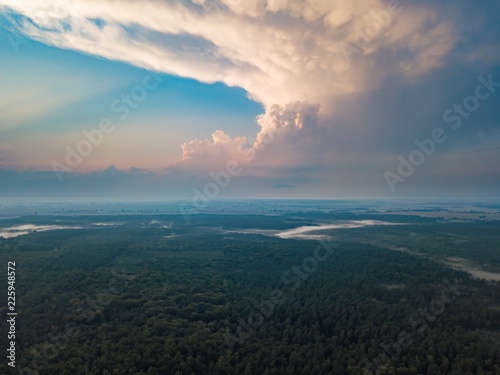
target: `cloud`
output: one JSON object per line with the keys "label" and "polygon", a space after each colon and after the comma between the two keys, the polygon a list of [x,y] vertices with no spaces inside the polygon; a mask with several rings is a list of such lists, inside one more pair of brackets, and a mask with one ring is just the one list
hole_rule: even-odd
{"label": "cloud", "polygon": [[182,161],[176,167],[188,169],[199,169],[205,173],[207,169],[224,169],[228,161],[243,162],[248,156],[249,151],[246,137],[238,137],[232,138],[221,130],[217,130],[212,135],[212,140],[205,139],[201,140],[196,139],[185,143],[181,145],[182,151]]}
{"label": "cloud", "polygon": [[182,161],[168,170],[172,171],[181,168],[204,173],[208,170],[222,170],[226,168],[228,162],[236,162],[247,167],[246,172],[258,173],[253,168],[272,165],[277,166],[301,165],[303,161],[298,159],[297,149],[299,145],[303,153],[312,141],[311,147],[315,147],[320,138],[319,133],[318,114],[320,105],[296,101],[283,106],[277,104],[267,107],[265,113],[256,117],[260,129],[253,144],[249,144],[247,137],[231,137],[222,130],[215,131],[212,135],[212,139],[194,140],[182,144]]}
{"label": "cloud", "polygon": [[272,165],[277,166],[302,166],[304,163],[309,164],[312,160],[305,160],[303,155],[308,155],[312,156],[317,154],[310,152],[312,148],[317,148],[320,143],[322,129],[318,117],[321,105],[304,102],[295,101],[282,106],[276,104],[266,108],[266,112],[258,117],[257,121],[261,131],[257,135],[256,140],[252,147],[249,160],[260,167]]}
{"label": "cloud", "polygon": [[263,115],[258,116],[257,121],[261,129],[257,135],[257,139],[254,145],[255,149],[259,150],[263,149],[275,138],[286,132],[288,134],[295,134],[316,123],[320,105],[296,101],[283,106],[275,104],[267,108]]}
{"label": "cloud", "polygon": [[[419,6],[403,2],[396,13],[390,14],[386,1],[294,0],[253,1],[227,0],[167,2],[149,1],[134,2],[122,0],[108,1],[87,0],[31,1],[0,0],[0,5],[21,15],[18,24],[19,30],[31,38],[59,47],[77,50],[111,59],[124,61],[143,67],[208,82],[219,81],[246,89],[253,98],[267,105],[288,103],[296,100],[322,103],[326,96],[369,89],[388,74],[420,74],[436,67],[453,47],[457,33],[452,23],[443,21],[431,5]],[[362,58],[348,64],[344,49],[346,43],[357,47]],[[403,59],[393,59],[391,63],[377,64],[377,59],[383,54],[396,54],[403,48],[406,54]]]}
{"label": "cloud", "polygon": [[[470,6],[464,1],[447,5],[430,1],[334,0],[186,0],[174,2],[149,0],[139,1],[62,0],[56,1],[0,0],[0,7],[16,15],[14,22],[19,32],[31,38],[50,45],[82,52],[204,82],[219,82],[244,88],[252,99],[263,103],[266,112],[258,117],[255,142],[241,136],[231,137],[222,130],[216,130],[210,139],[196,139],[182,144],[183,159],[168,171],[220,169],[231,159],[246,164],[246,174],[268,174],[272,168],[304,167],[346,160],[351,156],[331,150],[333,144],[343,150],[345,146],[334,135],[353,132],[358,138],[385,130],[386,123],[377,124],[371,115],[364,116],[363,124],[354,124],[351,129],[341,129],[347,122],[337,120],[348,112],[342,106],[346,101],[355,103],[349,110],[360,112],[359,102],[350,98],[385,95],[381,88],[388,84],[405,85],[430,76],[442,67],[464,61],[477,62],[481,45],[495,46],[499,39],[486,39],[479,33],[481,20],[477,6]],[[489,64],[498,63],[500,57],[497,52],[489,58]],[[486,5],[494,14],[498,14],[498,5]],[[400,115],[397,108],[392,108],[395,114],[390,120]]]}

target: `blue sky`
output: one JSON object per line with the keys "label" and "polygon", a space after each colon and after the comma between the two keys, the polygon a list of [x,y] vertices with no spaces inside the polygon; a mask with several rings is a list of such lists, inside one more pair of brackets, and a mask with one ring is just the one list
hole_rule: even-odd
{"label": "blue sky", "polygon": [[[35,2],[0,0],[0,83],[0,196],[128,197],[189,198],[228,171],[228,162],[240,167],[227,184],[219,184],[216,197],[329,198],[417,197],[499,197],[500,115],[500,25],[500,1],[490,1],[480,6],[462,0],[449,5],[430,1],[301,1],[297,0],[240,2],[227,0],[160,2],[95,1],[69,0]],[[92,145],[84,133],[101,132]],[[425,150],[417,146],[429,138],[435,145]],[[108,134],[99,129],[103,121],[108,123]],[[440,144],[432,136],[443,130]]]}
{"label": "blue sky", "polygon": [[[2,100],[2,143],[16,145],[15,150],[5,151],[5,159],[13,160],[12,166],[17,170],[33,169],[38,170],[50,169],[51,161],[65,156],[65,145],[80,142],[82,129],[94,129],[104,117],[117,116],[109,109],[114,100],[127,93],[140,82],[147,73],[143,68],[42,44],[3,30],[0,39],[0,53],[2,57],[2,91],[7,95],[14,93],[15,98]],[[128,158],[131,142],[116,142],[102,147],[110,150],[103,161],[97,149],[93,158],[89,158],[76,170],[83,171],[106,168],[111,165],[126,169],[132,166],[144,168],[163,169],[176,162],[181,156],[180,144],[197,137],[208,137],[223,123],[229,134],[243,133],[250,135],[256,132],[255,116],[262,112],[262,105],[249,100],[245,91],[236,87],[230,88],[221,83],[206,84],[190,79],[161,74],[161,84],[137,107],[130,111],[130,116],[118,125],[117,138],[142,140],[136,151],[143,156],[137,156],[135,160]],[[14,50],[11,40],[21,43]],[[146,148],[150,149],[151,153],[143,155]],[[15,107],[10,106],[15,99]]]}

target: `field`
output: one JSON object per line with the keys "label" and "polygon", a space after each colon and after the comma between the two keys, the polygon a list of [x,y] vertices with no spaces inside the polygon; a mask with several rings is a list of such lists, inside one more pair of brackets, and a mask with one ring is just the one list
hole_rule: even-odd
{"label": "field", "polygon": [[[494,219],[426,217],[360,207],[311,209],[284,210],[275,202],[264,211],[249,204],[238,212],[210,212],[186,216],[130,209],[123,212],[71,212],[17,216],[0,220],[0,230],[6,238],[0,238],[2,264],[16,262],[16,326],[17,366],[20,374],[174,374],[500,374],[500,241],[499,222]],[[7,337],[7,324],[1,324],[0,337]],[[10,369],[2,362],[0,372],[8,374]],[[5,317],[8,308],[3,303],[0,312]],[[1,299],[7,300],[5,287]],[[227,209],[228,203],[216,209]],[[331,229],[318,230],[321,225]]]}

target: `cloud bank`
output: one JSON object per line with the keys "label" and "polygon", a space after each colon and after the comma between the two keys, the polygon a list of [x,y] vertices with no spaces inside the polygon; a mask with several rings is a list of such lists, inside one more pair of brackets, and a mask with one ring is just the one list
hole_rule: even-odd
{"label": "cloud bank", "polygon": [[[45,0],[35,2],[10,0],[1,0],[0,4],[21,15],[17,22],[19,29],[31,38],[59,47],[72,49],[115,60],[123,61],[146,68],[207,82],[219,81],[246,89],[252,98],[267,105],[278,104],[283,105],[295,100],[321,102],[326,97],[340,93],[367,90],[388,74],[416,75],[437,67],[454,46],[457,31],[451,22],[441,19],[433,6],[414,5],[409,1],[356,0],[347,2],[342,0],[256,0],[252,1],[232,0],[201,0],[169,2],[149,0],[138,2],[122,0],[107,1],[87,0]],[[387,59],[380,65],[380,55],[400,54],[400,58]]]}
{"label": "cloud bank", "polygon": [[[363,95],[379,88],[388,82],[411,83],[456,60],[475,62],[482,58],[477,52],[480,46],[495,45],[490,42],[478,43],[477,33],[481,22],[462,1],[461,13],[453,7],[428,1],[383,0],[186,0],[173,2],[152,0],[137,1],[119,0],[108,1],[88,0],[44,0],[38,1],[0,0],[0,7],[10,13],[17,30],[30,38],[47,44],[124,62],[156,71],[195,79],[204,82],[219,82],[244,88],[252,99],[262,103],[266,110],[257,120],[260,128],[252,141],[244,137],[231,137],[222,130],[215,130],[211,139],[195,140],[182,144],[183,159],[174,167],[204,170],[218,168],[231,159],[254,166],[306,166],[324,162],[322,152],[329,148],[337,114],[343,111],[341,98]],[[477,49],[470,49],[465,57],[458,45],[469,45],[474,39]],[[490,61],[499,62],[498,49],[491,49]],[[369,129],[368,123],[361,129]]]}

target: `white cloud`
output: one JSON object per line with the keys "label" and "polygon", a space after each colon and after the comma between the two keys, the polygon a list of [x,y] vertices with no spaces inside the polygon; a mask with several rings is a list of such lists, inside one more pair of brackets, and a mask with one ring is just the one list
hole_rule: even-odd
{"label": "white cloud", "polygon": [[318,114],[320,105],[297,101],[281,106],[276,104],[268,107],[265,113],[259,116],[257,120],[260,130],[254,143],[250,145],[246,137],[231,137],[222,130],[218,130],[212,134],[212,139],[194,140],[181,145],[183,153],[182,161],[176,166],[192,171],[198,170],[205,174],[207,169],[216,170],[223,170],[229,161],[234,161],[241,165],[250,165],[264,167],[272,165],[287,166],[297,166],[302,164],[301,156],[297,151],[299,144],[303,153],[307,147],[314,148],[319,141]]}
{"label": "white cloud", "polygon": [[207,169],[223,169],[229,161],[243,162],[247,159],[249,150],[247,145],[247,141],[246,137],[238,137],[232,138],[221,130],[217,130],[212,135],[212,140],[207,139],[201,140],[196,139],[185,143],[181,145],[182,151],[182,160],[177,167],[196,170],[201,169],[205,174]]}
{"label": "white cloud", "polygon": [[[109,1],[86,0],[32,1],[0,0],[0,4],[26,17],[20,23],[20,30],[35,39],[64,48],[69,48],[169,73],[209,82],[218,81],[245,88],[251,96],[266,105],[283,104],[297,100],[321,102],[329,95],[367,90],[387,74],[421,72],[436,67],[453,45],[455,32],[451,24],[441,21],[431,7],[421,7],[392,14],[390,24],[378,26],[372,13],[387,12],[387,3],[380,0],[361,1],[319,0],[268,0],[244,1],[240,0],[161,2],[151,0],[138,2],[121,0]],[[378,29],[361,53],[366,61],[354,63],[350,70],[342,49],[342,43],[356,43],[360,30],[364,31],[369,27]],[[397,58],[390,64],[376,66],[378,51],[399,50],[404,45],[415,66],[401,65]]]}
{"label": "white cloud", "polygon": [[268,107],[263,115],[258,116],[258,123],[261,128],[254,143],[248,161],[256,160],[260,153],[260,159],[266,159],[271,158],[275,164],[292,165],[302,164],[296,159],[298,143],[303,151],[307,148],[313,136],[318,134],[318,113],[320,109],[319,105],[306,102],[295,101],[282,106],[276,104]]}
{"label": "white cloud", "polygon": [[[457,43],[458,27],[444,17],[432,3],[401,2],[396,11],[388,12],[388,2],[380,0],[186,0],[177,2],[110,0],[60,0],[56,1],[0,0],[0,6],[20,14],[19,30],[31,38],[56,46],[81,51],[110,59],[123,61],[146,68],[207,82],[219,81],[246,89],[251,97],[264,104],[267,112],[257,119],[261,129],[254,144],[249,145],[245,137],[230,138],[222,129],[214,132],[211,140],[193,140],[182,145],[183,158],[179,166],[194,168],[215,168],[228,160],[279,165],[289,165],[310,162],[297,150],[317,150],[324,146],[325,139],[321,139],[322,126],[318,123],[319,109],[330,113],[336,110],[336,96],[373,90],[389,76],[414,77],[428,72],[440,66]],[[345,46],[353,47],[355,52],[346,58]]]}

